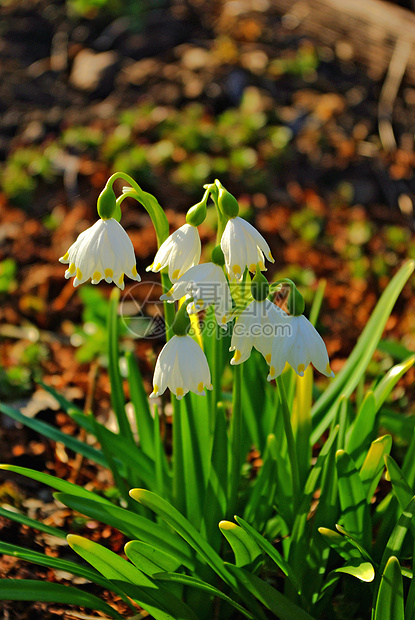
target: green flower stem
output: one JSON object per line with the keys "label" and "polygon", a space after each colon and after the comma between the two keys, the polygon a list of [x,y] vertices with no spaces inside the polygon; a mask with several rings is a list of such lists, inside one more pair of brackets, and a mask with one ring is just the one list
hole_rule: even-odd
{"label": "green flower stem", "polygon": [[204,186],[207,190],[210,190],[210,195],[216,207],[217,211],[218,221],[216,243],[218,245],[220,245],[221,238],[227,223],[228,219],[223,213],[219,205],[218,198],[218,189],[215,184],[212,184]]}
{"label": "green flower stem", "polygon": [[173,503],[176,509],[184,515],[186,507],[184,476],[184,464],[183,453],[181,409],[180,401],[172,394],[173,417],[172,440],[172,457],[173,493]]}
{"label": "green flower stem", "polygon": [[211,439],[213,440],[215,430],[217,410],[219,402],[221,399],[221,380],[223,368],[223,355],[222,336],[220,332],[221,331],[218,325],[215,326],[215,332],[213,340],[211,369],[213,390],[210,395],[210,400],[211,406],[209,409],[209,416]]}
{"label": "green flower stem", "polygon": [[[127,174],[120,172],[112,175],[108,181],[107,185],[118,179],[122,179],[131,185],[131,191],[125,192],[118,197],[116,201],[117,211],[114,215],[115,219],[120,219],[121,215],[121,205],[124,199],[129,198],[133,198],[139,202],[146,210],[150,216],[155,229],[157,239],[158,247],[166,240],[169,234],[169,226],[167,218],[162,208],[154,196],[142,190],[138,184]],[[166,339],[169,340],[173,336],[172,326],[175,316],[174,304],[164,303],[164,312],[166,328]],[[163,293],[167,292],[171,287],[171,283],[167,273],[163,270],[160,275]]]}
{"label": "green flower stem", "polygon": [[236,510],[237,498],[242,458],[241,457],[242,414],[242,383],[243,369],[242,364],[235,365],[234,373],[233,402],[232,416],[230,428],[230,450],[229,454],[230,460],[228,496],[228,512],[231,517]]}
{"label": "green flower stem", "polygon": [[288,455],[290,462],[292,477],[293,492],[294,510],[300,498],[300,482],[297,455],[291,421],[291,414],[289,408],[286,394],[283,379],[279,375],[276,379],[277,387],[282,410],[285,433],[287,442]]}

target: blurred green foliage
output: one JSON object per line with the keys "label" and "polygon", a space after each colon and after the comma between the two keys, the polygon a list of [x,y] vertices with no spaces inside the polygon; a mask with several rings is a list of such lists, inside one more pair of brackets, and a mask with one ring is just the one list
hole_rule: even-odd
{"label": "blurred green foliage", "polygon": [[15,278],[17,266],[15,260],[11,258],[7,258],[0,262],[0,293],[11,293],[17,287],[17,283]]}
{"label": "blurred green foliage", "polygon": [[91,285],[80,287],[79,291],[79,295],[83,304],[82,321],[82,325],[74,327],[74,332],[71,341],[77,346],[76,353],[76,357],[80,363],[87,363],[97,358],[101,358],[106,355],[108,339],[107,326],[106,328],[109,304],[103,293],[98,288]]}
{"label": "blurred green foliage", "polygon": [[10,200],[24,208],[30,205],[39,182],[50,182],[63,174],[61,162],[63,154],[69,149],[73,156],[88,157],[108,165],[112,172],[122,170],[136,179],[138,183],[155,188],[160,178],[167,178],[169,182],[191,195],[196,195],[207,178],[220,176],[224,183],[243,183],[248,191],[265,191],[271,184],[279,164],[287,154],[292,132],[288,128],[280,125],[273,109],[262,111],[257,91],[247,89],[239,108],[227,109],[216,118],[208,113],[202,104],[192,103],[179,110],[174,108],[162,108],[146,102],[133,109],[123,110],[110,132],[95,126],[72,126],[64,130],[56,140],[37,147],[23,147],[18,149],[9,157],[0,174],[3,190]]}
{"label": "blurred green foliage", "polygon": [[120,17],[130,17],[129,25],[131,30],[141,30],[144,26],[146,22],[146,17],[149,11],[161,8],[167,4],[167,0],[66,0],[67,13],[71,18],[81,17],[91,19],[99,17],[115,18]]}

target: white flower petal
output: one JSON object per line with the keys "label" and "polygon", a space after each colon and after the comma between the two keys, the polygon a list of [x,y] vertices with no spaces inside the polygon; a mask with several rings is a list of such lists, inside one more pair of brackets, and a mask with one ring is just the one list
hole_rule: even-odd
{"label": "white flower petal", "polygon": [[163,268],[168,266],[169,279],[174,282],[188,270],[199,262],[201,253],[201,243],[197,228],[189,224],[185,224],[169,236],[160,247],[157,252],[152,265],[146,269],[157,273]]}
{"label": "white flower petal", "polygon": [[225,328],[226,322],[230,320],[230,315],[232,308],[232,299],[230,294],[229,287],[224,274],[222,268],[211,262],[198,265],[194,266],[184,273],[168,292],[160,297],[161,300],[172,301],[177,301],[185,296],[192,297],[194,301],[188,304],[187,311],[191,314],[196,313],[213,305],[218,324]]}
{"label": "white flower petal", "polygon": [[286,319],[287,315],[266,298],[264,301],[252,301],[245,309],[238,318],[235,323],[232,337],[230,350],[235,352],[234,356],[231,361],[232,365],[238,364],[248,359],[251,353],[252,347],[255,347],[264,357],[269,365],[271,361],[272,346],[275,340],[280,338],[282,333],[286,331]]}
{"label": "white flower petal", "polygon": [[227,223],[221,239],[221,248],[224,254],[227,272],[230,278],[241,279],[246,267],[251,271],[255,271],[257,263],[261,270],[265,270],[264,259],[264,253],[269,261],[274,261],[268,245],[260,233],[248,222],[237,216],[237,217],[230,219]]}
{"label": "white flower petal", "polygon": [[175,335],[166,344],[161,351],[156,363],[153,380],[153,391],[150,397],[154,397],[163,394],[167,387],[174,393],[179,400],[191,390],[197,394],[204,394],[204,388],[211,389],[211,379],[210,372],[206,357],[200,346],[189,336],[179,336]]}
{"label": "white flower petal", "polygon": [[287,325],[291,331],[281,338],[274,341],[272,348],[270,378],[276,378],[282,371],[287,361],[298,375],[303,376],[306,369],[311,362],[319,372],[327,376],[334,376],[330,368],[328,354],[323,340],[310,322],[303,316],[287,316]]}
{"label": "white flower petal", "polygon": [[70,264],[65,273],[65,278],[74,277],[74,286],[81,284],[91,278],[91,283],[96,284],[104,279],[108,282],[113,281],[119,288],[124,289],[123,277],[125,273],[132,279],[140,281],[140,277],[137,273],[133,244],[123,228],[114,218],[106,220],[100,219],[91,227],[79,235],[77,239],[60,261],[65,264]]}

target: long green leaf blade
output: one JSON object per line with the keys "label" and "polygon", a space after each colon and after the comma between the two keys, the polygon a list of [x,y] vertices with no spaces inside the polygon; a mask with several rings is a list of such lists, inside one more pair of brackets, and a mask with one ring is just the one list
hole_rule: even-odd
{"label": "long green leaf blade", "polygon": [[194,565],[191,548],[176,534],[142,516],[112,504],[99,504],[92,500],[63,493],[55,493],[56,498],[70,508],[119,530],[128,536],[139,539],[172,556],[189,569],[194,571]]}
{"label": "long green leaf blade", "polygon": [[164,520],[194,548],[197,552],[214,571],[227,583],[232,586],[234,582],[230,575],[227,571],[223,561],[220,557],[210,546],[207,542],[183,515],[180,514],[176,509],[163,499],[151,492],[144,489],[132,489],[130,492],[131,497],[144,505],[153,511]]}
{"label": "long green leaf blade", "polygon": [[41,531],[51,536],[55,536],[59,538],[63,538],[66,539],[67,534],[64,530],[47,525],[40,521],[30,518],[25,515],[15,511],[6,509],[4,506],[0,506],[0,516],[7,518],[13,521],[27,526],[39,531]]}
{"label": "long green leaf blade", "polygon": [[275,589],[266,582],[248,572],[242,568],[227,564],[227,568],[236,578],[241,585],[246,588],[249,592],[272,612],[281,620],[313,620],[312,616]]}
{"label": "long green leaf blade", "polygon": [[342,510],[342,517],[344,525],[348,532],[357,538],[362,545],[367,549],[369,548],[371,539],[371,524],[369,510],[367,502],[365,490],[353,462],[347,453],[340,449],[336,455],[336,463],[338,476],[339,494],[340,502]]}
{"label": "long green leaf blade", "polygon": [[374,620],[404,620],[403,584],[400,565],[397,557],[391,556],[388,561],[384,570],[379,588],[374,614]]}
{"label": "long green leaf blade", "polygon": [[34,601],[76,605],[103,612],[112,618],[122,620],[122,616],[117,611],[100,599],[93,595],[70,586],[54,583],[50,583],[41,581],[20,579],[0,579],[0,600]]}
{"label": "long green leaf blade", "polygon": [[25,416],[21,412],[0,402],[0,411],[18,422],[37,432],[41,435],[54,441],[63,443],[66,447],[100,465],[104,467],[109,466],[102,452],[75,438],[60,431],[46,422]]}
{"label": "long green leaf blade", "polygon": [[119,366],[118,333],[118,305],[120,296],[120,292],[118,288],[114,288],[110,296],[110,300],[108,314],[108,356],[109,360],[108,369],[111,387],[111,403],[118,422],[119,432],[127,442],[134,443],[131,427],[126,413],[123,386]]}
{"label": "long green leaf blade", "polygon": [[335,412],[333,405],[340,395],[350,396],[366,369],[380,339],[386,323],[397,299],[405,284],[415,269],[415,261],[407,260],[392,279],[382,294],[352,353],[339,373],[315,404],[312,410],[313,430],[311,437],[312,445],[316,442],[333,419]]}
{"label": "long green leaf blade", "polygon": [[120,557],[108,549],[88,539],[75,535],[69,535],[67,539],[72,549],[92,565],[108,579],[113,582],[147,611],[157,620],[175,620],[179,618],[183,620],[198,620],[186,605],[164,587],[160,587],[134,565]]}
{"label": "long green leaf blade", "polygon": [[25,476],[47,485],[59,491],[68,493],[75,496],[82,497],[104,504],[113,505],[108,500],[75,484],[51,475],[24,467],[6,464],[0,464],[0,470],[9,471]]}
{"label": "long green leaf blade", "polygon": [[151,414],[147,395],[144,389],[142,378],[137,362],[131,352],[127,352],[126,357],[128,365],[128,379],[131,402],[133,404],[139,439],[141,448],[145,454],[154,460],[155,456],[154,437],[154,420]]}
{"label": "long green leaf blade", "polygon": [[390,435],[386,435],[377,439],[372,443],[359,473],[362,484],[366,494],[367,500],[370,501],[373,496],[385,466],[384,456],[389,453],[392,446],[392,439]]}
{"label": "long green leaf blade", "polygon": [[169,581],[198,589],[206,592],[214,596],[223,600],[231,605],[246,617],[252,620],[256,619],[248,611],[228,596],[210,584],[191,576],[174,573],[160,573],[152,575],[154,579],[164,581]]}
{"label": "long green leaf blade", "polygon": [[221,521],[219,524],[219,528],[229,543],[235,555],[235,562],[236,566],[243,567],[253,565],[262,555],[261,549],[252,537],[245,530],[234,523],[227,521]]}

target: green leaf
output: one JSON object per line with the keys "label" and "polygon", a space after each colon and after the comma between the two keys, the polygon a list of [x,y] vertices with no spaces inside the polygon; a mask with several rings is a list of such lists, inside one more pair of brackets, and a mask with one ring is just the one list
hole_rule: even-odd
{"label": "green leaf", "polygon": [[281,620],[312,620],[312,616],[298,606],[270,585],[258,577],[251,574],[242,568],[237,567],[233,565],[227,565],[228,570],[235,576],[239,583]]}
{"label": "green leaf", "polygon": [[45,484],[50,487],[62,492],[92,500],[101,504],[112,505],[106,498],[102,497],[75,484],[61,479],[52,475],[27,468],[8,464],[0,464],[0,470],[10,471],[16,473]]}
{"label": "green leaf", "polygon": [[193,408],[190,394],[186,395],[180,403],[180,421],[182,458],[183,466],[181,473],[183,477],[181,484],[185,493],[185,513],[189,521],[199,530],[202,517],[203,507],[207,482],[207,469],[210,453],[210,442],[205,440],[209,435],[209,420],[206,411],[204,416],[202,411]]}
{"label": "green leaf", "polygon": [[392,367],[377,385],[374,390],[374,394],[376,402],[376,408],[378,411],[391,392],[393,388],[401,377],[412,367],[415,362],[415,355],[413,355],[403,362]]}
{"label": "green leaf", "polygon": [[183,620],[198,620],[186,605],[164,587],[160,587],[134,565],[121,558],[110,550],[88,539],[75,535],[68,535],[67,540],[72,549],[92,565],[108,579],[113,582],[157,620],[175,620],[179,618]]}
{"label": "green leaf", "polygon": [[291,566],[278,551],[275,547],[250,525],[240,517],[235,516],[235,519],[239,525],[243,528],[271,559],[287,577],[297,592],[300,593],[301,587],[299,582]]}
{"label": "green leaf", "polygon": [[380,339],[386,323],[397,299],[405,284],[415,269],[415,261],[407,260],[392,279],[382,294],[352,353],[343,367],[315,404],[312,410],[313,430],[311,441],[312,445],[316,442],[334,418],[336,411],[335,404],[341,395],[350,396],[364,373]]}
{"label": "green leaf", "polygon": [[373,496],[383,471],[385,464],[384,458],[386,454],[389,454],[392,446],[392,439],[390,435],[386,435],[375,440],[371,445],[361,469],[359,473],[366,496],[367,500],[370,501]]}
{"label": "green leaf", "polygon": [[391,556],[386,565],[382,577],[377,596],[373,619],[376,620],[404,620],[403,584],[400,565],[397,557]]}
{"label": "green leaf", "polygon": [[176,509],[163,499],[152,492],[144,489],[132,489],[130,492],[131,497],[153,511],[174,529],[189,544],[222,579],[232,587],[234,583],[226,569],[224,563],[220,557],[187,519],[180,514]]}
{"label": "green leaf", "polygon": [[24,415],[20,412],[0,402],[0,411],[18,422],[37,432],[43,436],[54,441],[63,443],[66,447],[100,465],[107,468],[108,464],[102,452],[78,440],[70,435],[63,433],[54,427],[40,420],[34,418],[30,418]]}
{"label": "green leaf", "polygon": [[252,489],[247,499],[243,517],[250,523],[254,523],[257,529],[262,531],[265,527],[274,510],[274,503],[276,503],[280,514],[283,518],[292,515],[292,490],[284,488],[280,483],[280,479],[284,474],[287,480],[287,471],[283,464],[280,468],[282,458],[280,452],[280,446],[274,434],[270,434],[267,439],[267,444],[263,458],[263,462]]}
{"label": "green leaf", "polygon": [[235,555],[235,562],[236,566],[243,567],[252,566],[262,559],[262,553],[261,549],[252,537],[243,529],[234,523],[222,520],[219,524],[219,528],[229,543]]}
{"label": "green leaf", "polygon": [[413,497],[413,492],[411,488],[399,467],[390,455],[385,455],[385,461],[388,474],[392,484],[393,491],[402,509],[405,509]]}
{"label": "green leaf", "polygon": [[236,609],[246,617],[252,620],[256,619],[245,609],[225,594],[213,586],[201,580],[191,576],[174,573],[161,573],[153,575],[153,578],[157,580],[169,581],[198,589],[206,592],[225,601]]}
{"label": "green leaf", "polygon": [[361,559],[362,555],[357,547],[350,542],[346,537],[334,531],[324,527],[319,527],[318,530],[325,540],[330,546],[333,549],[343,558],[347,561],[354,559]]}
{"label": "green leaf", "polygon": [[347,453],[340,449],[336,455],[336,462],[338,477],[339,495],[342,512],[342,518],[344,525],[348,532],[352,535],[362,544],[364,548],[369,548],[371,540],[371,524],[369,510],[366,497],[366,493],[358,473],[354,466],[353,462]]}
{"label": "green leaf", "polygon": [[52,395],[66,413],[70,415],[73,412],[83,413],[82,409],[79,408],[70,401],[68,400],[52,387],[46,384],[39,380],[39,385],[46,391]]}
{"label": "green leaf", "polygon": [[[309,474],[303,493],[303,497],[296,514],[292,531],[292,538],[289,551],[289,561],[294,570],[297,575],[304,574],[304,565],[305,561],[304,546],[309,544],[309,532],[308,521],[312,499],[317,488],[322,471],[326,469],[326,462],[334,461],[335,440],[337,438],[339,427],[335,426],[321,449],[316,462]],[[333,476],[335,471],[335,467],[331,467],[328,473]]]}
{"label": "green leaf", "polygon": [[0,541],[0,553],[21,559],[33,563],[51,568],[68,572],[74,575],[80,576],[95,584],[99,585],[108,590],[112,590],[121,596],[125,602],[131,606],[128,600],[122,591],[96,571],[78,563],[50,556],[12,544],[10,544]]}
{"label": "green leaf", "polygon": [[118,328],[118,307],[120,295],[119,289],[115,287],[112,291],[110,297],[107,329],[108,327],[108,357],[109,359],[108,370],[111,386],[111,403],[118,422],[119,432],[123,437],[125,442],[135,443],[130,424],[126,412],[123,385],[119,367]]}
{"label": "green leaf", "polygon": [[373,582],[375,575],[375,571],[371,563],[360,559],[354,559],[356,560],[351,560],[341,567],[337,568],[334,572],[339,573],[343,573],[348,574],[364,582]]}
{"label": "green leaf", "polygon": [[356,464],[356,468],[360,468],[363,462],[365,454],[371,439],[375,432],[375,423],[377,410],[375,396],[373,391],[368,391],[360,407],[353,425],[350,435],[346,444],[346,450]]}
{"label": "green leaf", "polygon": [[406,535],[409,528],[412,526],[412,530],[415,531],[415,523],[414,519],[415,515],[415,497],[412,498],[405,509],[404,509],[397,522],[390,536],[384,551],[380,565],[380,569],[382,572],[389,558],[393,556],[398,557],[400,552]]}
{"label": "green leaf", "polygon": [[146,574],[150,576],[161,571],[170,572],[176,572],[182,565],[180,561],[175,557],[145,542],[134,540],[129,542],[125,545],[124,550],[126,555],[134,565]]}
{"label": "green leaf", "polygon": [[40,521],[30,518],[20,513],[4,508],[4,506],[0,506],[0,516],[7,518],[13,521],[43,532],[51,536],[55,536],[59,538],[63,538],[66,539],[67,533],[61,529],[55,528],[51,526],[46,525]]}
{"label": "green leaf", "polygon": [[145,391],[139,367],[136,360],[131,352],[127,352],[126,357],[128,365],[128,381],[131,401],[133,405],[134,409],[140,445],[144,453],[153,460],[155,458],[154,435],[154,420],[151,414],[147,395]]}
{"label": "green leaf", "polygon": [[184,565],[191,570],[195,570],[190,547],[178,536],[164,527],[130,511],[112,504],[100,504],[92,500],[63,493],[56,493],[54,497],[70,508],[119,530],[132,538],[137,538],[176,558],[179,563]]}
{"label": "green leaf", "polygon": [[[127,478],[130,474],[129,469],[139,473],[140,479],[147,485],[151,487],[154,481],[154,466],[152,460],[136,446],[125,442],[123,436],[113,432],[100,423],[91,415],[80,414],[76,412],[70,414],[72,419],[89,433],[97,437],[104,449],[108,459],[112,459],[114,467],[118,468],[120,474]],[[108,460],[106,466],[109,467]]]}
{"label": "green leaf", "polygon": [[336,529],[342,534],[347,537],[351,544],[355,546],[359,551],[362,557],[367,559],[370,563],[374,564],[373,560],[370,555],[362,545],[360,541],[352,534],[348,531],[342,526],[336,523]]}
{"label": "green leaf", "polygon": [[323,527],[317,529],[326,541],[340,556],[346,560],[346,564],[338,568],[333,572],[340,572],[349,574],[357,578],[362,581],[369,582],[373,581],[375,575],[375,571],[371,562],[367,561],[366,554],[362,554],[361,550],[355,545],[345,536]]}
{"label": "green leaf", "polygon": [[117,611],[100,599],[93,595],[70,586],[41,581],[20,579],[0,579],[0,600],[32,601],[47,602],[76,605],[89,608],[95,611],[101,611],[112,618],[122,620],[122,616]]}

